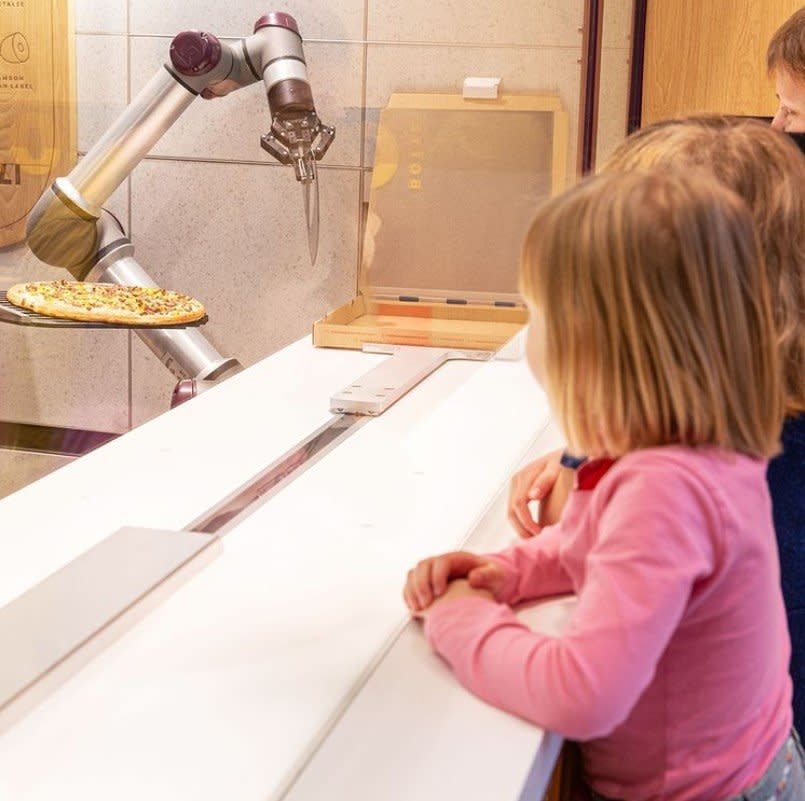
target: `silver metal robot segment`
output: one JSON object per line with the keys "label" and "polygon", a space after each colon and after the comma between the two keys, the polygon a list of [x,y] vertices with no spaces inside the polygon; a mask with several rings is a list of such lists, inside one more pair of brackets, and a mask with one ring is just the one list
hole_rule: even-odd
{"label": "silver metal robot segment", "polygon": [[[299,30],[293,16],[275,11],[258,18],[251,36],[228,44],[209,33],[192,30],[179,33],[171,42],[169,59],[67,177],[58,178],[36,205],[27,220],[27,243],[35,255],[46,263],[67,269],[75,279],[129,285],[156,286],[134,256],[134,248],[116,219],[102,208],[104,203],[184,111],[199,95],[209,100],[262,80],[265,86],[271,119],[270,129],[261,139],[261,146],[281,163],[293,166],[297,181],[302,185],[311,259],[315,263],[318,241],[318,186],[316,162],[323,157],[334,138],[335,128],[322,124],[316,113]],[[173,400],[181,401],[242,368],[236,358],[222,356],[198,329],[136,329],[136,333],[179,380]]]}

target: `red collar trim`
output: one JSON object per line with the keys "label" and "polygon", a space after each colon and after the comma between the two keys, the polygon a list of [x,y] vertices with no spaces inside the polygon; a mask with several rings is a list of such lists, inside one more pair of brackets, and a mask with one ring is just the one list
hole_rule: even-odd
{"label": "red collar trim", "polygon": [[599,482],[614,464],[616,460],[607,458],[603,458],[589,461],[578,468],[576,487],[580,490],[593,490]]}

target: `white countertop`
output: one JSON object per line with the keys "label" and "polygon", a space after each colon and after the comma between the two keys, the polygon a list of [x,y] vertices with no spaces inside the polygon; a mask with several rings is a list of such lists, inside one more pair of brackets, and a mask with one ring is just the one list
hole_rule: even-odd
{"label": "white countertop", "polygon": [[307,340],[293,344],[183,406],[161,416],[0,501],[0,606],[12,599],[120,527],[126,525],[168,529],[181,529],[214,503],[229,494],[312,431],[329,420],[328,398],[334,387],[339,389],[383,358],[358,352],[314,349]]}
{"label": "white countertop", "polygon": [[[353,801],[366,798],[387,801],[454,798],[470,801],[509,799],[516,801],[540,801],[562,742],[560,737],[500,711],[469,694],[459,685],[446,665],[432,654],[417,622],[407,622],[367,672],[367,679],[343,705],[339,718],[295,767],[284,801]],[[501,491],[471,534],[465,546],[474,551],[485,552],[498,548],[505,537],[507,485]],[[520,618],[534,629],[552,635],[559,633],[568,620],[576,601],[570,597],[541,602],[518,610]],[[560,445],[557,433],[549,428],[538,440],[533,451],[544,452]]]}
{"label": "white countertop", "polygon": [[[304,474],[257,509],[225,537],[222,555],[0,738],[0,797],[23,801],[38,799],[235,799],[247,801],[282,797],[365,677],[406,618],[399,591],[406,569],[421,556],[459,546],[482,518],[504,481],[548,422],[547,404],[522,361],[489,363],[453,362],[441,369],[380,418],[370,421]],[[285,349],[220,386],[0,502],[0,605],[7,602],[124,524],[168,529],[183,527],[329,419],[328,398],[383,358],[354,352],[314,350],[306,340]],[[535,753],[543,734],[514,720],[521,733],[520,755],[533,734]],[[514,719],[484,707],[505,737]],[[499,545],[511,536],[500,523],[494,530]],[[461,692],[467,711],[481,703]],[[401,637],[385,658],[399,652]]]}

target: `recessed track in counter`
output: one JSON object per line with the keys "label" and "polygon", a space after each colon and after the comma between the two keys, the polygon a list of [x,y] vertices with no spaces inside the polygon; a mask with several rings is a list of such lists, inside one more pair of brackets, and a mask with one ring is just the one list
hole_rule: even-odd
{"label": "recessed track in counter", "polygon": [[186,529],[202,533],[224,535],[241,520],[253,512],[258,501],[264,502],[283,487],[295,479],[370,419],[365,416],[350,414],[337,415],[328,423],[319,428],[272,463],[229,496],[216,504],[189,525]]}

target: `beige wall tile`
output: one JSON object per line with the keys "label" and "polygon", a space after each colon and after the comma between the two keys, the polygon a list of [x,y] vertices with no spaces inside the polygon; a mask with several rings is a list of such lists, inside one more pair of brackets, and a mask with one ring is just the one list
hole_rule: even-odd
{"label": "beige wall tile", "polygon": [[[138,259],[159,284],[197,295],[208,307],[210,322],[203,330],[224,355],[235,356],[248,366],[308,332],[314,320],[353,297],[357,287],[356,264],[359,171],[321,169],[321,240],[317,265],[310,267],[303,217],[301,193],[291,173],[280,167],[147,161],[133,178],[133,225]],[[174,378],[135,337],[133,367],[133,412],[136,425],[168,409]]]}
{"label": "beige wall tile", "polygon": [[498,48],[397,45],[369,45],[367,73],[367,131],[365,147],[365,165],[373,165],[376,130],[379,113],[393,92],[440,92],[461,93],[464,78],[470,74],[502,77],[501,92],[557,91],[570,116],[569,176],[575,174],[580,78],[580,48]]}
{"label": "beige wall tile", "polygon": [[583,21],[583,0],[505,0],[495,3],[483,0],[374,0],[369,0],[368,33],[369,40],[391,41],[457,43],[476,43],[486,45],[513,44],[534,46],[543,45],[578,47],[581,43],[580,27]]}
{"label": "beige wall tile", "polygon": [[125,36],[93,35],[78,34],[76,38],[77,91],[78,109],[78,152],[86,152],[125,108],[127,104],[127,44]]}
{"label": "beige wall tile", "polygon": [[634,0],[606,0],[604,7],[603,44],[604,48],[629,48],[631,43],[631,34]]}
{"label": "beige wall tile", "polygon": [[[0,371],[3,387],[0,397],[0,420],[114,431],[126,430],[128,422],[128,354],[127,333],[119,331],[67,331],[55,329],[38,329],[2,324],[0,328]],[[45,279],[64,277],[64,271],[41,268],[30,271],[30,277]],[[7,274],[11,269],[5,262],[9,260],[9,252],[0,252],[0,271]],[[15,269],[20,272],[20,260],[17,256]]]}
{"label": "beige wall tile", "polygon": [[602,53],[599,108],[598,134],[596,160],[598,166],[602,165],[612,152],[625,138],[628,114],[629,70],[630,50],[605,48]]}
{"label": "beige wall tile", "polygon": [[4,497],[50,473],[62,466],[69,463],[73,459],[50,454],[31,453],[20,451],[0,449],[0,498]]}
{"label": "beige wall tile", "polygon": [[[268,161],[271,157],[260,148],[260,136],[270,128],[270,117],[263,83],[244,88],[222,99],[213,101],[196,100],[153,149],[153,154],[229,160]],[[317,110],[325,123],[335,125],[337,130],[336,139],[326,157],[327,165],[359,166],[360,153],[363,46],[355,44],[306,43],[305,52]],[[168,58],[170,39],[161,37],[132,37],[131,69],[132,97],[136,94]]]}
{"label": "beige wall tile", "polygon": [[127,26],[127,0],[102,0],[74,0],[74,10],[75,28],[78,33],[102,33],[125,34]]}
{"label": "beige wall tile", "polygon": [[[218,36],[241,37],[251,34],[254,22],[264,13],[272,9],[272,5],[258,4],[228,3],[217,0],[175,0],[168,4],[161,0],[130,0],[130,34],[155,34],[172,36],[183,30],[192,28],[206,30]],[[280,9],[295,16],[304,39],[312,38],[344,40],[360,40],[362,36],[364,11],[364,0],[338,0],[334,2],[322,2],[318,0],[284,0]]]}

